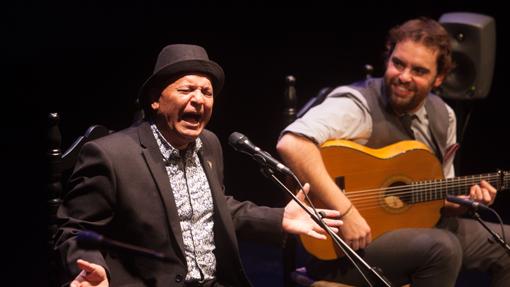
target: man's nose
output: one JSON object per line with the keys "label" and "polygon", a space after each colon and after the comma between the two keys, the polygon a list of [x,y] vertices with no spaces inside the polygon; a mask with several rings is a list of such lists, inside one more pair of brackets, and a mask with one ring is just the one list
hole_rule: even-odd
{"label": "man's nose", "polygon": [[410,70],[408,69],[404,69],[399,75],[399,81],[403,83],[407,83],[411,81],[412,79],[412,75]]}
{"label": "man's nose", "polygon": [[191,100],[196,103],[203,103],[204,101],[205,96],[202,92],[201,90],[197,89],[197,90],[193,92]]}

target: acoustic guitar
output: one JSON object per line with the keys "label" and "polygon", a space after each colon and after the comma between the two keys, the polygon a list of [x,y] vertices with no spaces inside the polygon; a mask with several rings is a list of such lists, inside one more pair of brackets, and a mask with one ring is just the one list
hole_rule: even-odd
{"label": "acoustic guitar", "polygon": [[[468,194],[470,186],[479,183],[482,179],[487,181],[499,190],[509,188],[510,183],[508,171],[443,179],[442,166],[433,153],[423,143],[416,141],[404,141],[378,149],[372,149],[346,140],[331,140],[321,145],[321,154],[329,174],[367,221],[371,228],[373,239],[388,231],[403,228],[432,227],[437,223],[444,198],[448,195],[461,195]],[[325,240],[319,240],[306,236],[299,237],[306,250],[318,258],[326,260],[334,259],[338,257],[331,239]],[[312,201],[319,207],[324,205],[312,197]]]}

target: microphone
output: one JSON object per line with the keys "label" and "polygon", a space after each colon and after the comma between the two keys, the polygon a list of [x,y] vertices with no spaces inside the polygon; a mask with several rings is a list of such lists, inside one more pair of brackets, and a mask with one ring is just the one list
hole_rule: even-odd
{"label": "microphone", "polygon": [[274,158],[268,153],[262,150],[258,147],[252,144],[245,135],[237,132],[233,132],[229,137],[229,143],[235,150],[249,155],[260,164],[277,170],[288,175],[294,176],[293,175],[292,171],[287,167]]}
{"label": "microphone", "polygon": [[76,237],[77,241],[79,247],[85,249],[100,249],[102,248],[119,250],[136,254],[160,260],[165,261],[169,261],[169,258],[162,253],[149,249],[137,246],[114,240],[104,237],[104,236],[92,231],[85,230],[79,232]]}
{"label": "microphone", "polygon": [[472,200],[464,199],[454,196],[448,195],[447,196],[446,200],[450,202],[469,207],[475,210],[489,210],[491,209],[487,206],[483,204]]}

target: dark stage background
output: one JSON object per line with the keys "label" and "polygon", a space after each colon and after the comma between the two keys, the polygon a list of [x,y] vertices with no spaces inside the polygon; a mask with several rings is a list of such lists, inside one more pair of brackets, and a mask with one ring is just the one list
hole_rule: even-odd
{"label": "dark stage background", "polygon": [[[222,3],[214,1],[190,1],[186,3],[156,2],[152,1],[117,3],[109,1],[18,1],[5,10],[9,16],[5,41],[2,46],[6,88],[3,97],[3,128],[2,144],[8,164],[4,168],[4,232],[9,263],[5,273],[16,280],[14,286],[27,286],[31,283],[44,284],[48,271],[45,251],[46,211],[44,147],[47,114],[54,111],[60,113],[64,147],[68,146],[92,124],[102,124],[115,130],[129,126],[135,111],[135,101],[138,88],[151,73],[158,52],[165,45],[171,43],[193,43],[202,45],[208,50],[210,58],[221,64],[226,74],[225,88],[217,98],[213,118],[208,127],[217,134],[224,146],[227,191],[240,199],[248,199],[264,205],[282,206],[287,197],[271,182],[259,173],[257,165],[246,156],[235,152],[227,145],[227,138],[234,130],[247,135],[255,144],[275,155],[275,142],[284,124],[284,80],[286,75],[295,75],[300,107],[322,87],[348,83],[363,77],[363,64],[372,64],[375,68],[374,76],[383,75],[382,53],[386,31],[393,26],[415,16],[426,16],[438,19],[445,12],[466,11],[491,15],[496,19],[497,36],[496,63],[491,91],[488,98],[474,102],[450,102],[455,108],[474,108],[458,155],[461,159],[458,174],[462,175],[480,173],[510,168],[510,154],[506,149],[509,123],[508,98],[505,80],[508,64],[508,15],[500,4],[483,1],[479,3],[431,1],[421,2],[394,1],[387,3],[311,1],[304,4],[290,3],[265,3],[261,1]],[[510,201],[508,194],[500,194],[495,206],[506,222],[510,224],[510,211],[504,208]],[[257,265],[256,257],[250,257],[249,264]]]}

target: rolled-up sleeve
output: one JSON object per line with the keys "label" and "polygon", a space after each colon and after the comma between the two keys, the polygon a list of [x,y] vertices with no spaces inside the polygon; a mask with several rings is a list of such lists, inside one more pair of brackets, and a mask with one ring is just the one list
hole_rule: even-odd
{"label": "rolled-up sleeve", "polygon": [[306,137],[320,145],[329,139],[343,139],[352,140],[361,143],[365,143],[372,131],[372,122],[367,105],[366,101],[360,94],[359,96],[351,94],[339,93],[335,88],[322,103],[312,108],[304,115],[285,128],[282,134],[289,132],[301,135]]}

